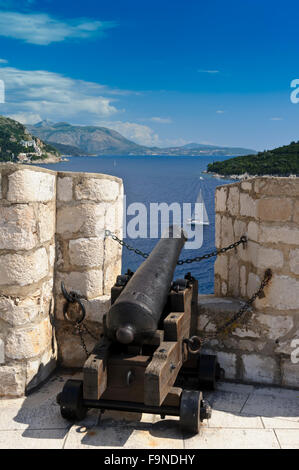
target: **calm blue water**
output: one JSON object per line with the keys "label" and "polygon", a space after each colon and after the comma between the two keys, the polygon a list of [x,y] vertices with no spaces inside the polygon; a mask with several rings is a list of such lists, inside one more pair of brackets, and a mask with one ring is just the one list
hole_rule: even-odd
{"label": "calm blue water", "polygon": [[[231,182],[231,180],[218,179],[202,173],[210,162],[214,160],[224,160],[231,157],[167,157],[155,156],[139,157],[132,156],[128,157],[72,157],[66,162],[48,165],[39,165],[53,170],[103,173],[117,176],[123,178],[127,204],[134,202],[143,202],[148,208],[150,202],[165,202],[169,204],[173,202],[186,203],[186,202],[195,203],[198,194],[201,189],[209,219],[210,225],[204,227],[203,244],[199,250],[184,249],[181,254],[181,258],[192,258],[210,252],[215,248],[214,241],[215,224],[214,209],[214,196],[216,187]],[[183,277],[189,270],[199,281],[199,292],[203,294],[213,293],[214,285],[214,257],[212,259],[177,267],[174,277]],[[125,272],[129,267],[134,272],[144,259],[139,256],[123,248],[123,264],[122,271]],[[152,239],[133,239],[126,238],[126,241],[144,252],[150,252],[157,241]]]}

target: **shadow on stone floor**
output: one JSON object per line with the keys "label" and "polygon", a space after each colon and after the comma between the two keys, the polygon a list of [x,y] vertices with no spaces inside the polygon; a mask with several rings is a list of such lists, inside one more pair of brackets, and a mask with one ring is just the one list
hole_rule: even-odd
{"label": "shadow on stone floor", "polygon": [[[15,428],[23,431],[23,437],[31,437],[38,438],[38,431],[42,431],[42,438],[57,439],[63,438],[69,430],[72,424],[68,422],[61,417],[59,405],[56,402],[56,395],[63,387],[66,377],[56,374],[51,377],[37,389],[33,391],[27,396],[23,400],[20,407],[17,410],[12,406],[12,413],[15,409],[16,413],[12,418],[14,423],[17,423]],[[24,429],[24,425],[28,426]],[[8,403],[8,408],[10,407]]]}
{"label": "shadow on stone floor", "polygon": [[[7,401],[4,408],[5,412],[5,422],[1,429],[14,429],[22,431],[22,436],[37,439],[56,439],[63,440],[67,435],[67,443],[74,446],[82,444],[93,447],[115,447],[130,446],[132,441],[136,439],[151,445],[152,440],[169,442],[174,445],[187,436],[182,436],[178,419],[155,420],[149,415],[143,416],[136,413],[127,420],[122,412],[112,415],[108,412],[103,415],[97,410],[90,410],[83,422],[69,423],[61,417],[60,408],[56,401],[56,395],[61,391],[66,380],[70,378],[81,378],[77,371],[66,373],[59,370],[44,384],[24,399],[12,400],[11,404]],[[299,391],[271,387],[249,386],[222,382],[215,392],[204,392],[204,396],[209,402],[214,410],[226,412],[232,415],[241,416],[259,416],[271,418],[281,418],[299,421]]]}
{"label": "shadow on stone floor", "polygon": [[83,445],[98,447],[125,447],[134,445],[146,445],[150,447],[155,447],[163,441],[166,443],[173,442],[173,447],[177,447],[175,441],[181,442],[183,438],[180,430],[179,421],[177,420],[166,419],[155,423],[149,423],[138,421],[130,423],[126,423],[114,421],[100,421],[99,425],[86,431],[86,429],[78,428],[75,430],[77,435],[73,438],[78,441],[78,434],[82,434],[82,438],[79,437],[79,443]]}

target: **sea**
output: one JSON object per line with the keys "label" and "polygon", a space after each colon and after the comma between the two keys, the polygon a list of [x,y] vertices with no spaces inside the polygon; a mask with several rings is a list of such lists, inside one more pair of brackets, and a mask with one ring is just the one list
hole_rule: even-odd
{"label": "sea", "polygon": [[[205,205],[210,224],[203,227],[203,242],[200,248],[183,249],[180,259],[193,258],[210,252],[215,249],[215,215],[214,198],[216,186],[232,183],[232,180],[220,178],[204,173],[208,164],[214,161],[222,161],[232,157],[188,157],[156,156],[125,156],[69,157],[64,161],[54,164],[43,164],[39,166],[53,170],[65,171],[103,173],[119,177],[123,179],[127,208],[133,203],[143,203],[149,211],[151,203],[165,203],[170,204],[176,202],[182,206],[183,203],[190,203],[194,206],[200,191]],[[188,271],[199,280],[199,293],[204,294],[212,294],[214,290],[214,267],[215,257],[210,259],[183,265],[177,267],[173,278],[182,278]],[[133,252],[123,248],[122,269],[123,274],[128,269],[135,271],[144,259]],[[149,253],[153,248],[159,239],[149,238],[149,232],[147,238],[131,238],[126,235],[125,242],[144,252]],[[134,217],[127,215],[127,222]]]}

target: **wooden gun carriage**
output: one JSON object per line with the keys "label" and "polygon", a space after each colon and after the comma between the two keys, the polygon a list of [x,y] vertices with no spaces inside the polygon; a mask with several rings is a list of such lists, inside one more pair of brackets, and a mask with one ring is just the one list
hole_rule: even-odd
{"label": "wooden gun carriage", "polygon": [[201,422],[211,416],[211,408],[203,398],[202,389],[213,389],[221,372],[216,356],[200,354],[201,343],[199,338],[195,336],[198,318],[197,311],[198,283],[189,272],[184,278],[172,282],[173,274],[182,248],[186,239],[183,231],[177,227],[170,227],[169,238],[162,238],[149,256],[138,269],[135,274],[129,271],[124,275],[118,276],[115,284],[111,290],[111,308],[104,318],[103,334],[83,366],[83,381],[75,380],[68,380],[57,398],[63,417],[70,420],[81,420],[89,408],[94,408],[157,414],[163,418],[167,415],[180,416],[180,423],[184,431],[195,433],[199,432]]}

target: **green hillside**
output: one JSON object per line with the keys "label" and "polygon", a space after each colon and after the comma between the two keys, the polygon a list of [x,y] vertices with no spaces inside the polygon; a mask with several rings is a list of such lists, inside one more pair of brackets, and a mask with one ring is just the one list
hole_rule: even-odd
{"label": "green hillside", "polygon": [[207,171],[226,176],[233,175],[240,175],[247,173],[252,176],[257,175],[269,175],[284,176],[295,175],[299,176],[299,141],[297,142],[292,142],[291,144],[268,151],[260,152],[255,155],[249,155],[232,158],[222,162],[215,162],[208,165]]}
{"label": "green hillside", "polygon": [[29,161],[44,160],[50,158],[59,160],[60,153],[51,145],[45,143],[39,139],[31,135],[22,124],[12,119],[0,115],[0,161],[4,162],[9,161],[15,162],[24,161],[31,162]]}

